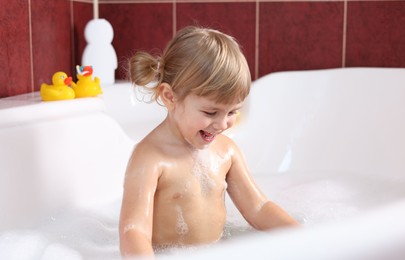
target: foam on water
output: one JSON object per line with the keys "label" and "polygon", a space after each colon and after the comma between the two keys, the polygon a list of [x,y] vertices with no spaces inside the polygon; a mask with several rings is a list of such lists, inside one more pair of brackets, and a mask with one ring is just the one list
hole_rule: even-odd
{"label": "foam on water", "polygon": [[52,260],[56,259],[61,260],[81,260],[83,259],[80,253],[77,251],[67,247],[67,246],[58,243],[55,243],[48,245],[46,249],[44,251],[41,257],[41,260]]}
{"label": "foam on water", "polygon": [[[383,204],[405,196],[404,183],[395,179],[383,179],[377,176],[363,176],[346,173],[333,174],[323,173],[309,175],[301,173],[291,173],[293,174],[269,175],[258,175],[253,177],[269,199],[275,202],[285,209],[300,222],[308,226],[324,222],[337,221],[354,216],[360,212]],[[120,199],[115,202],[94,210],[68,209],[60,214],[51,216],[33,229],[15,230],[0,230],[0,259],[120,259],[118,229],[118,224],[121,201]],[[226,195],[226,201],[228,216],[223,236],[224,240],[256,232],[246,222]],[[185,247],[175,245],[171,247],[155,249],[158,254],[188,254],[201,247]],[[179,232],[186,232],[188,227],[182,216],[181,207],[177,211]]]}
{"label": "foam on water", "polygon": [[28,230],[16,231],[7,231],[0,233],[0,259],[19,259],[23,260],[27,259],[39,259],[41,256],[43,251],[46,247],[49,242],[45,236],[41,232]]}
{"label": "foam on water", "polygon": [[120,200],[112,205],[108,205],[95,211],[90,211],[78,209],[67,210],[62,214],[51,216],[37,227],[29,230],[13,230],[0,232],[0,258],[3,259],[104,259],[119,259],[120,255],[118,249],[118,223]]}

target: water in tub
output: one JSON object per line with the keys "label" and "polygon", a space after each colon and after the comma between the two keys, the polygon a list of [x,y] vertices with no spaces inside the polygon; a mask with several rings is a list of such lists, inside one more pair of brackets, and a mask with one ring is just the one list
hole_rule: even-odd
{"label": "water in tub", "polygon": [[[300,222],[308,226],[321,223],[340,220],[354,215],[359,211],[381,204],[405,193],[400,194],[400,183],[393,181],[377,178],[364,178],[347,173],[329,174],[322,173],[309,175],[300,173],[285,173],[277,175],[258,175],[254,178],[260,185],[268,197],[280,204]],[[74,209],[52,216],[35,229],[13,230],[5,230],[0,233],[0,259],[119,259],[118,221],[121,200],[92,211],[86,210]],[[249,227],[227,197],[228,217],[223,239],[226,240],[252,232],[256,232]],[[181,249],[167,249],[156,253],[172,253],[181,254],[188,253],[196,247],[190,247]]]}

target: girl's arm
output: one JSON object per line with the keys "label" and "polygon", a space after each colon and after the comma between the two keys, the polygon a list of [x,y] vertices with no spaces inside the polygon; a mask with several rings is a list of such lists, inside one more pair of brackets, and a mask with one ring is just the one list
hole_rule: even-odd
{"label": "girl's arm", "polygon": [[227,176],[228,189],[227,190],[234,203],[245,219],[255,228],[261,230],[265,230],[285,226],[293,226],[298,224],[289,214],[276,204],[268,200],[255,183],[249,172],[244,158],[239,149],[233,141],[229,139],[229,143],[233,151],[232,160],[232,164]]}
{"label": "girl's arm", "polygon": [[153,256],[152,239],[153,215],[153,208],[154,196],[156,189],[160,171],[152,159],[154,155],[153,151],[148,151],[142,150],[142,146],[140,143],[133,153],[128,165],[125,177],[123,198],[122,203],[119,228],[120,238],[120,250],[123,257],[138,256]]}

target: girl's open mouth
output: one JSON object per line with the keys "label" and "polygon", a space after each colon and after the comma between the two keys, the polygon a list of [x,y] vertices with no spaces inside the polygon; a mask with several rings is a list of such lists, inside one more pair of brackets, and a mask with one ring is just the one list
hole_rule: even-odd
{"label": "girl's open mouth", "polygon": [[215,135],[205,131],[201,130],[200,129],[200,134],[202,138],[205,142],[209,143],[213,141],[215,137]]}

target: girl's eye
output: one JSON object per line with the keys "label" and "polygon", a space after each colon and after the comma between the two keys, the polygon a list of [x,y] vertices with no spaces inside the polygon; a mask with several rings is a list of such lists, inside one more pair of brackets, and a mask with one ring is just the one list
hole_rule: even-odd
{"label": "girl's eye", "polygon": [[211,112],[203,111],[203,113],[209,116],[215,116],[216,114],[216,112]]}
{"label": "girl's eye", "polygon": [[234,111],[232,111],[228,113],[228,116],[231,116],[236,115],[240,112],[236,110]]}

